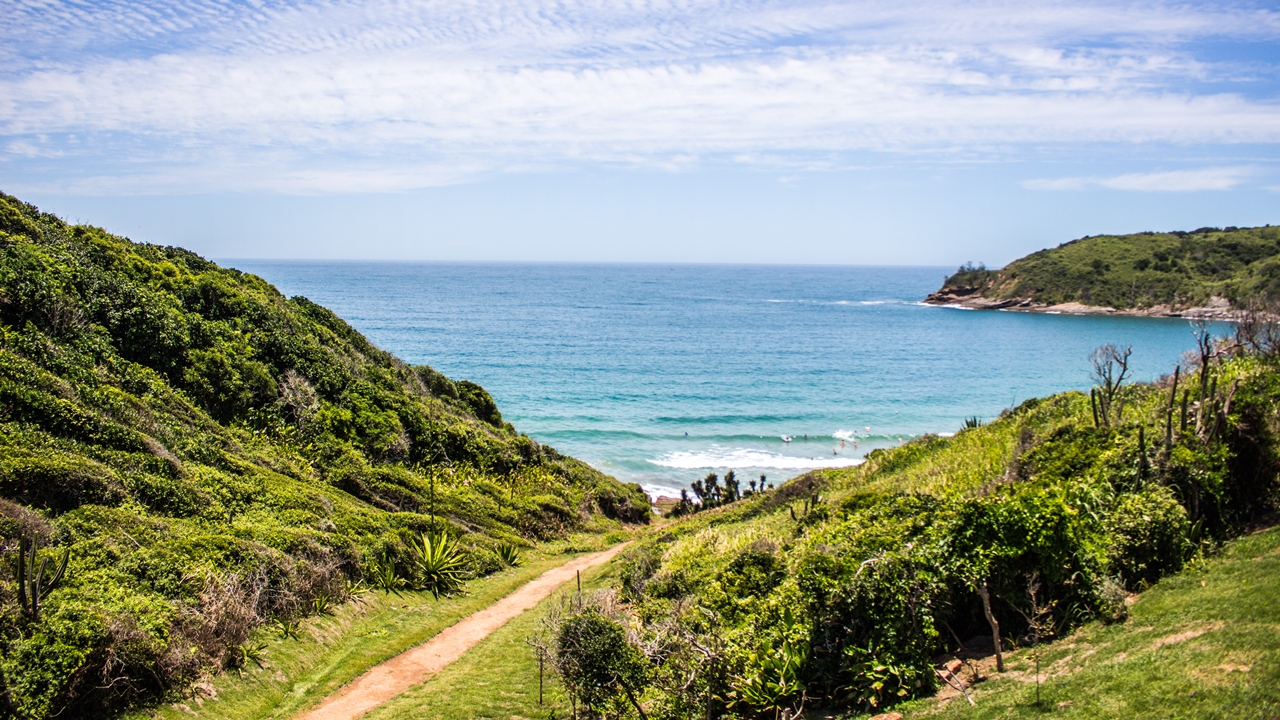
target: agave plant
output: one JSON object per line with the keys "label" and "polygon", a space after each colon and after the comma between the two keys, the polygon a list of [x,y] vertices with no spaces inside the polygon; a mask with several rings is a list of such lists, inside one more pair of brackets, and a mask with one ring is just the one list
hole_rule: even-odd
{"label": "agave plant", "polygon": [[746,671],[741,675],[733,678],[729,706],[763,714],[768,713],[776,717],[801,717],[805,700],[805,687],[801,679],[801,672],[807,658],[807,649],[801,645],[787,640],[777,647],[767,642],[748,659]]}
{"label": "agave plant", "polygon": [[243,672],[251,661],[260,668],[264,667],[263,662],[267,647],[264,643],[246,643],[231,648],[230,662],[237,670],[239,675],[243,678]]}
{"label": "agave plant", "polygon": [[410,540],[410,550],[420,588],[429,589],[437,599],[442,593],[446,594],[462,582],[464,571],[465,559],[456,542],[443,533],[433,537],[424,533],[417,538]]}
{"label": "agave plant", "polygon": [[346,597],[357,602],[364,602],[364,596],[370,592],[370,587],[362,580],[354,580],[347,578],[344,584],[344,592]]}
{"label": "agave plant", "polygon": [[393,592],[398,593],[406,584],[405,579],[400,576],[394,562],[390,557],[384,556],[381,561],[372,568],[371,574],[374,585],[388,594]]}
{"label": "agave plant", "polygon": [[522,558],[519,549],[516,545],[509,543],[505,543],[498,548],[497,555],[504,565],[511,567],[519,566],[522,562]]}
{"label": "agave plant", "polygon": [[282,639],[289,638],[300,639],[301,620],[294,618],[279,618],[276,622],[277,629]]}

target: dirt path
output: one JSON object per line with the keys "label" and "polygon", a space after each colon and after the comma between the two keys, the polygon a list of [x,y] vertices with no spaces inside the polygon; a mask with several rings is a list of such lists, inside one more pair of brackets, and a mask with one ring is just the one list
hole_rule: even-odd
{"label": "dirt path", "polygon": [[469,616],[439,633],[430,640],[374,667],[311,710],[300,716],[298,720],[353,720],[418,684],[456,660],[468,650],[509,621],[530,609],[580,572],[607,562],[620,552],[627,542],[604,551],[583,556],[544,573],[492,605]]}

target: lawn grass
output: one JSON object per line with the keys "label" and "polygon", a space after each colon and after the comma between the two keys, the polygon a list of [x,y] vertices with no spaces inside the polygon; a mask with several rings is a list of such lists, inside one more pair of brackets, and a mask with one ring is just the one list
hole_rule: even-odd
{"label": "lawn grass", "polygon": [[1009,671],[974,686],[975,708],[959,698],[943,701],[925,698],[893,709],[908,718],[1024,718],[1047,716],[1066,718],[1280,718],[1280,550],[1280,528],[1273,528],[1232,542],[1219,557],[1195,563],[1184,572],[1161,581],[1136,600],[1125,623],[1089,623],[1064,639],[1041,648],[1042,701],[1036,704],[1032,650],[1024,648],[1007,656]]}
{"label": "lawn grass", "polygon": [[[535,608],[512,620],[438,674],[366,715],[366,720],[405,720],[421,718],[449,720],[494,719],[546,719],[568,717],[570,710],[569,700],[549,669],[545,669],[543,703],[539,704],[538,664],[534,653],[524,640],[538,632],[541,620],[550,604],[561,602],[565,594],[577,591],[568,583],[563,589],[544,600]],[[588,590],[611,586],[616,583],[617,565],[612,562],[589,570],[583,576],[583,589]]]}
{"label": "lawn grass", "polygon": [[565,563],[584,552],[600,550],[623,539],[623,533],[606,536],[577,536],[545,546],[520,566],[466,583],[465,594],[435,600],[429,592],[369,593],[360,600],[337,607],[331,615],[306,620],[299,639],[285,639],[273,628],[261,628],[253,639],[268,645],[262,669],[251,664],[241,677],[231,671],[197,687],[191,699],[136,713],[129,717],[189,718],[194,716],[216,720],[284,720],[315,704],[377,664],[422,643],[463,618],[494,603],[547,570]]}

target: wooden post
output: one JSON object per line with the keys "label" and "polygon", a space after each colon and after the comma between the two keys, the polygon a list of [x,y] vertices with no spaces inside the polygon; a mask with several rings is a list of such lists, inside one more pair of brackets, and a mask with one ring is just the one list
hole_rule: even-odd
{"label": "wooden post", "polygon": [[998,620],[995,617],[991,609],[988,585],[985,578],[978,590],[978,592],[983,602],[985,616],[992,630],[992,634],[997,662],[997,671],[1002,673],[1005,672],[1001,646],[1001,640]]}
{"label": "wooden post", "polygon": [[540,647],[539,649],[538,655],[539,665],[539,705],[542,706],[544,694],[543,692],[544,662],[544,654]]}

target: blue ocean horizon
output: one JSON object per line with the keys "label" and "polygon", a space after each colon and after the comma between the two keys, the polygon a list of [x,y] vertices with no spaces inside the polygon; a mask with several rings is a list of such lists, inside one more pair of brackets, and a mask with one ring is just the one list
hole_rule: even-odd
{"label": "blue ocean horizon", "polygon": [[531,263],[448,263],[224,260],[220,263],[261,276],[290,296],[299,294],[328,307],[377,345],[410,363],[430,365],[451,377],[483,384],[516,429],[625,481],[641,483],[651,494],[671,495],[711,471],[780,482],[811,469],[856,464],[870,449],[897,445],[922,434],[955,432],[968,416],[989,419],[1029,398],[1089,386],[1090,353],[1101,344],[1133,345],[1134,380],[1144,381],[1169,373],[1194,344],[1191,324],[1183,319],[1056,315],[963,310],[922,304],[953,267]]}

